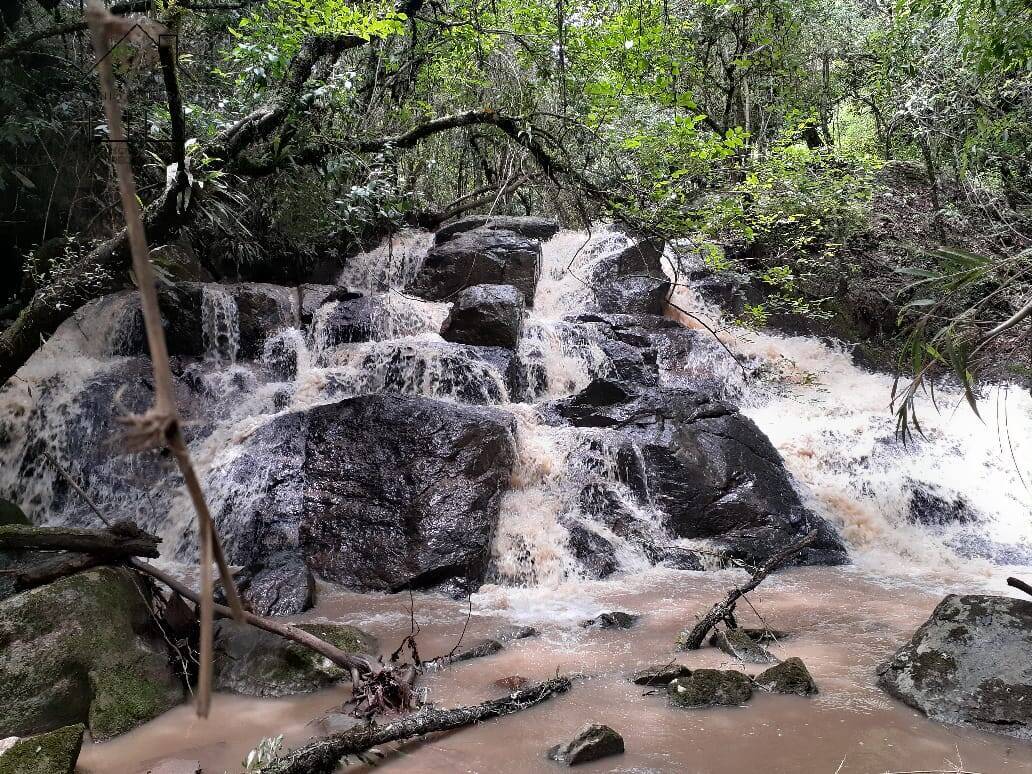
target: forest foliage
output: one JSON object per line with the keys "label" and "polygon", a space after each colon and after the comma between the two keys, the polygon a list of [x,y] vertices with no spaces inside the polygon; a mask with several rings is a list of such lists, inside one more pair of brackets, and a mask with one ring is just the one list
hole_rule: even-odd
{"label": "forest foliage", "polygon": [[[829,314],[817,289],[858,269],[845,244],[865,229],[883,165],[906,161],[922,171],[934,206],[934,229],[946,252],[929,251],[897,283],[909,291],[900,309],[910,335],[903,348],[905,370],[918,377],[944,365],[972,383],[986,334],[1019,311],[1028,288],[1032,171],[1032,8],[1023,0],[435,0],[352,2],[346,0],[144,0],[114,4],[115,12],[141,12],[174,34],[186,137],[176,137],[161,71],[139,39],[125,41],[111,54],[125,89],[133,159],[144,203],[154,203],[149,225],[168,276],[180,274],[184,244],[213,276],[275,277],[408,224],[431,224],[468,211],[549,214],[574,227],[618,217],[699,255],[714,268],[745,271],[768,289],[763,302],[745,306],[740,322],[761,324],[773,313]],[[5,379],[56,324],[87,299],[124,283],[127,264],[108,240],[120,229],[88,43],[78,0],[15,0],[4,5],[0,44],[0,199],[7,232],[0,354]],[[947,249],[960,220],[990,225],[977,253]],[[186,158],[187,184],[169,205],[177,144]]]}

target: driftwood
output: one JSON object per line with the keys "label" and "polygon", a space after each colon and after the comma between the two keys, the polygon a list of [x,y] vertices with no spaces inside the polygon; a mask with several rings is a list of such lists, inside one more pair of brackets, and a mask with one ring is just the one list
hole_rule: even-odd
{"label": "driftwood", "polygon": [[1032,585],[1030,585],[1024,581],[1015,577],[1007,577],[1007,584],[1012,587],[1022,591],[1032,597]]}
{"label": "driftwood", "polygon": [[152,558],[159,557],[159,538],[140,529],[132,522],[120,521],[105,529],[61,527],[40,527],[17,525],[0,526],[0,549],[29,549],[51,551],[67,551],[88,553],[107,560],[136,556]]}
{"label": "driftwood", "polygon": [[393,722],[380,726],[373,725],[361,726],[314,741],[287,753],[263,770],[264,774],[332,774],[343,758],[350,755],[360,755],[377,746],[431,733],[452,730],[513,713],[532,707],[552,697],[566,692],[573,686],[569,677],[557,677],[512,693],[506,697],[489,701],[476,705],[444,710],[438,709],[425,709]]}
{"label": "driftwood", "polygon": [[817,539],[818,533],[813,531],[794,543],[790,544],[770,557],[762,566],[755,570],[748,582],[729,591],[724,600],[715,604],[693,628],[682,631],[677,641],[678,648],[682,650],[692,650],[700,648],[710,630],[721,620],[732,620],[737,602],[746,594],[754,589],[773,571],[784,564],[795,555],[810,545]]}
{"label": "driftwood", "polygon": [[13,576],[16,590],[23,591],[41,586],[80,572],[111,563],[111,559],[90,554],[70,553],[62,553],[52,560],[31,567],[18,570],[0,571]]}

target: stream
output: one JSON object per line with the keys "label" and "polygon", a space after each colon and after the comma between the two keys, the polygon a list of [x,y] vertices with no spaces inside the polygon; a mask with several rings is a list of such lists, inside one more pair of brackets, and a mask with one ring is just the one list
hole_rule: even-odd
{"label": "stream", "polygon": [[[1032,573],[1032,397],[1004,386],[985,391],[977,417],[958,394],[945,390],[917,406],[924,433],[902,444],[889,403],[893,378],[857,367],[844,346],[829,340],[726,327],[717,308],[691,282],[675,287],[668,316],[690,328],[719,330],[719,337],[659,366],[667,384],[707,384],[754,421],[779,451],[805,506],[836,527],[850,554],[851,565],[790,568],[768,578],[739,610],[741,620],[787,632],[772,652],[804,659],[821,690],[817,697],[758,695],[744,707],[684,711],[626,680],[635,669],[675,659],[689,666],[742,668],[713,647],[686,654],[672,650],[678,631],[747,575],[741,570],[682,571],[651,565],[639,544],[613,532],[577,500],[585,481],[597,478],[619,493],[624,506],[659,535],[663,516],[647,495],[629,491],[620,479],[605,429],[546,425],[528,400],[512,401],[505,380],[489,367],[439,348],[447,304],[418,300],[399,292],[416,276],[431,236],[413,231],[351,262],[337,282],[373,294],[374,334],[367,343],[336,346],[326,332],[335,301],[320,307],[307,327],[299,322],[265,343],[265,362],[289,349],[298,365],[288,389],[238,362],[241,342],[233,299],[215,289],[204,291],[205,366],[196,375],[221,402],[218,420],[191,443],[216,515],[246,508],[254,480],[232,475],[255,430],[271,418],[357,394],[387,390],[503,407],[515,417],[516,461],[492,544],[488,581],[467,602],[432,593],[414,593],[412,614],[420,624],[419,647],[424,657],[449,652],[466,627],[465,642],[499,635],[515,624],[535,626],[540,635],[508,644],[503,652],[424,677],[430,700],[448,707],[504,694],[493,681],[516,674],[535,681],[564,671],[585,673],[569,694],[523,713],[389,751],[380,769],[395,772],[533,772],[554,770],[544,752],[588,721],[606,723],[624,735],[626,754],[577,767],[583,772],[789,772],[1032,771],[1032,743],[931,722],[875,687],[875,670],[929,615],[945,592],[1010,594],[1005,577]],[[55,522],[88,522],[83,506],[55,492],[53,472],[21,465],[31,444],[42,438],[60,448],[70,426],[93,421],[78,399],[84,385],[125,363],[109,346],[125,319],[125,299],[113,296],[67,323],[21,373],[23,381],[3,395],[4,410],[31,418],[1,452],[0,493],[16,491],[28,510]],[[116,740],[83,748],[80,771],[137,773],[166,758],[198,759],[205,772],[235,772],[260,738],[282,734],[288,746],[328,728],[321,719],[348,696],[347,687],[277,701],[218,694],[207,722],[185,705]],[[586,306],[588,289],[581,280],[593,262],[627,243],[624,235],[601,226],[593,233],[562,231],[545,243],[540,277],[518,350],[524,381],[538,384],[532,403],[576,394],[608,367],[602,347],[570,315]],[[192,514],[183,496],[144,466],[145,487],[116,484],[125,463],[113,462],[91,481],[91,492],[104,506],[137,514],[142,527],[158,532],[182,563],[192,558]],[[376,635],[387,654],[410,630],[409,596],[351,592],[321,581],[317,607],[296,619],[352,623]],[[589,578],[567,545],[569,523],[585,524],[612,543],[619,570],[605,579]],[[611,609],[643,614],[631,631],[583,630],[578,622]],[[677,539],[677,547],[707,550],[706,540]]]}

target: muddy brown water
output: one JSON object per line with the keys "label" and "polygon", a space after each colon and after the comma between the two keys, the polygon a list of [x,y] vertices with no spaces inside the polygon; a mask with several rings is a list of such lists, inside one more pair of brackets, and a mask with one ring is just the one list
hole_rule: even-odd
{"label": "muddy brown water", "polygon": [[[790,632],[773,650],[780,657],[801,656],[817,680],[821,694],[812,698],[758,694],[743,707],[690,710],[670,708],[662,694],[648,695],[625,678],[637,668],[674,659],[690,667],[738,668],[755,675],[762,667],[737,664],[715,648],[676,654],[671,646],[684,621],[705,608],[742,575],[733,570],[702,574],[653,569],[616,582],[576,583],[553,589],[486,588],[474,597],[466,642],[502,634],[516,624],[536,625],[541,635],[507,644],[504,652],[429,675],[422,680],[431,700],[444,707],[477,702],[502,694],[493,681],[516,674],[536,681],[559,673],[584,672],[570,693],[522,713],[391,749],[379,768],[387,772],[466,772],[482,774],[559,771],[544,752],[589,721],[607,723],[624,735],[626,754],[577,767],[578,772],[693,772],[709,774],[816,772],[846,774],[929,771],[1032,772],[1032,743],[933,722],[884,694],[875,684],[876,667],[923,622],[948,587],[939,579],[888,581],[848,568],[793,568],[767,580],[749,599],[770,627]],[[300,743],[326,728],[318,721],[349,695],[345,687],[277,701],[219,694],[209,720],[198,720],[185,705],[116,740],[84,747],[79,770],[87,774],[143,772],[165,758],[199,759],[206,774],[242,771],[241,761],[262,737],[283,734],[287,745]],[[363,624],[389,653],[409,630],[408,596],[359,595],[324,586],[318,607],[303,618]],[[413,600],[423,658],[452,649],[466,621],[467,603],[418,594]],[[643,614],[630,631],[584,630],[577,622],[601,611],[618,609]],[[756,622],[756,614],[740,606],[743,621]]]}

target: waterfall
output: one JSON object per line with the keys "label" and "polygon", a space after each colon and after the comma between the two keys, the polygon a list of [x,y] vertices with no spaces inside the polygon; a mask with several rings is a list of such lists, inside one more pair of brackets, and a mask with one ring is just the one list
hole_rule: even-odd
{"label": "waterfall", "polygon": [[[176,376],[189,386],[187,436],[220,525],[260,515],[262,482],[290,470],[292,450],[262,431],[279,417],[352,396],[387,391],[501,408],[513,417],[517,463],[501,506],[489,573],[494,582],[545,586],[649,566],[658,547],[703,548],[705,542],[673,539],[650,492],[640,448],[607,428],[554,426],[541,418],[540,403],[577,394],[595,379],[615,376],[617,365],[590,314],[597,304],[588,279],[599,261],[632,244],[627,234],[602,226],[590,233],[562,231],[544,244],[539,281],[516,353],[447,342],[439,333],[450,304],[412,298],[403,292],[416,276],[434,237],[422,231],[404,232],[349,261],[338,285],[364,295],[344,295],[318,306],[307,324],[282,325],[270,333],[254,362],[242,358],[243,311],[228,286],[205,284],[200,302],[204,357],[185,362]],[[981,408],[983,423],[948,389],[938,396],[939,411],[927,400],[918,401],[924,434],[905,446],[897,437],[889,403],[891,377],[859,369],[842,347],[814,338],[728,327],[717,308],[683,277],[675,287],[668,316],[690,328],[719,330],[719,340],[700,334],[686,347],[659,351],[659,385],[702,389],[734,402],[766,433],[783,456],[806,506],[838,526],[856,564],[882,571],[942,571],[984,574],[989,562],[1032,565],[1032,398],[1003,386],[986,392]],[[0,394],[0,496],[16,499],[37,520],[91,525],[96,520],[41,455],[49,452],[86,485],[100,505],[159,533],[181,560],[193,556],[193,514],[174,467],[156,455],[118,456],[118,415],[147,408],[151,397],[146,359],[119,355],[137,333],[128,293],[89,303],[61,327]],[[357,314],[362,341],[340,341],[341,314]],[[591,566],[593,540],[611,545],[614,567]],[[296,541],[296,524],[283,525],[283,541]]]}

